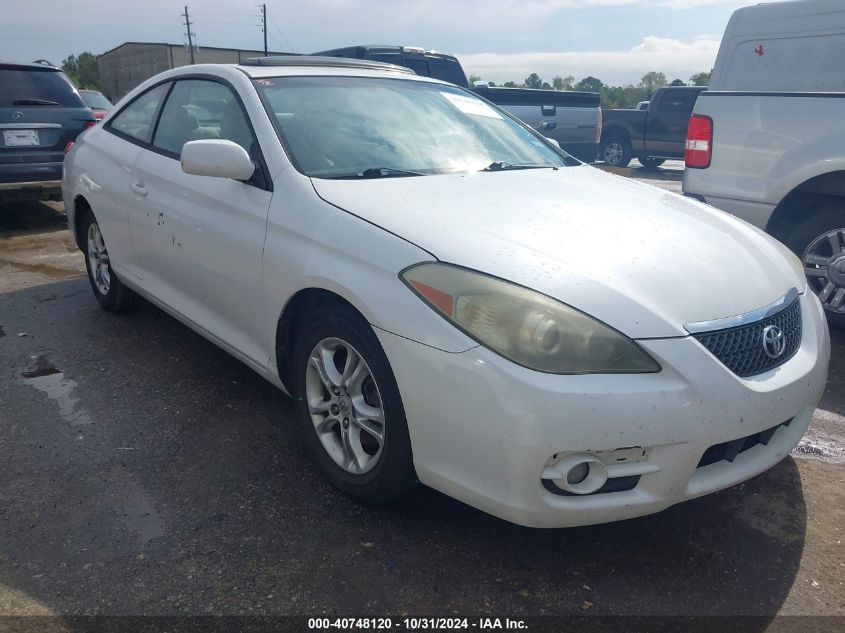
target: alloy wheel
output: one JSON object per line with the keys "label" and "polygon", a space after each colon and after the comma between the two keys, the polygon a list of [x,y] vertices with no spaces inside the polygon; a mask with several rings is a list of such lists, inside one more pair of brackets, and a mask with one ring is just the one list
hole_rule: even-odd
{"label": "alloy wheel", "polygon": [[845,228],[837,228],[820,235],[809,244],[802,257],[802,261],[809,286],[818,296],[825,309],[831,312],[845,314]]}
{"label": "alloy wheel", "polygon": [[376,466],[383,452],[386,428],[384,410],[378,387],[370,369],[360,353],[350,344],[338,338],[326,338],[316,344],[309,357],[305,379],[305,395],[312,422],[322,446],[337,465],[347,472],[358,475],[369,472]]}
{"label": "alloy wheel", "polygon": [[616,165],[621,161],[624,151],[620,143],[614,142],[610,142],[604,147],[603,158],[605,163],[609,165]]}
{"label": "alloy wheel", "polygon": [[95,285],[98,291],[103,295],[107,295],[109,291],[111,283],[109,265],[109,256],[101,233],[97,223],[93,222],[89,225],[87,237],[87,254],[91,273]]}

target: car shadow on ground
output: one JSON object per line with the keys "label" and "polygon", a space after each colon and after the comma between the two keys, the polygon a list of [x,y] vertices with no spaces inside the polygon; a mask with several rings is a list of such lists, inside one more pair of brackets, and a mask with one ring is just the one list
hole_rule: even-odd
{"label": "car shadow on ground", "polygon": [[37,234],[65,230],[67,229],[67,217],[60,202],[4,202],[0,199],[0,236],[5,238],[15,235]]}
{"label": "car shadow on ground", "polygon": [[[562,530],[533,530],[508,524],[426,488],[413,498],[386,507],[368,508],[351,501],[325,483],[304,448],[291,400],[237,361],[148,303],[132,314],[110,315],[98,309],[85,279],[73,279],[0,295],[0,322],[8,336],[0,341],[3,390],[0,399],[0,448],[5,464],[0,471],[0,585],[12,589],[21,600],[57,613],[120,614],[506,614],[514,616],[573,614],[737,614],[770,615],[779,611],[794,581],[803,551],[807,516],[799,473],[791,457],[751,481],[648,517],[612,524]],[[765,619],[749,622],[746,630],[765,627]]]}

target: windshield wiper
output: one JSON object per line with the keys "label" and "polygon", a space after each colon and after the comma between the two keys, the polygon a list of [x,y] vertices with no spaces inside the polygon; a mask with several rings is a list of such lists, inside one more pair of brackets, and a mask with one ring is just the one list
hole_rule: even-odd
{"label": "windshield wiper", "polygon": [[385,167],[380,167],[376,168],[369,168],[354,175],[358,178],[379,178],[392,177],[415,176],[422,176],[427,175],[420,172],[415,171],[398,169]]}
{"label": "windshield wiper", "polygon": [[558,170],[558,166],[550,164],[513,164],[503,161],[495,161],[480,171],[501,171],[516,170],[549,168],[554,170]]}
{"label": "windshield wiper", "polygon": [[56,106],[61,105],[55,101],[37,98],[26,98],[24,99],[15,99],[12,103],[13,105],[26,106],[26,105],[37,106],[43,105],[44,106]]}

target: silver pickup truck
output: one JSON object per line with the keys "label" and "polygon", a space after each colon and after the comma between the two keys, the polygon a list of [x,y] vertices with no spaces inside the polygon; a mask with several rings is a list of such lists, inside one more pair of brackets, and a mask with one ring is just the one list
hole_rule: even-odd
{"label": "silver pickup truck", "polygon": [[473,91],[512,114],[548,138],[555,140],[563,150],[581,161],[591,163],[596,160],[601,131],[602,117],[600,105],[600,97],[597,93],[480,86],[470,86],[464,71],[456,57],[415,47],[361,45],[323,51],[313,54],[320,56],[366,59],[403,66],[412,69],[416,74],[450,82]]}
{"label": "silver pickup truck", "polygon": [[842,123],[845,112],[845,74],[841,68],[845,57],[845,3],[841,0],[806,0],[755,5],[737,10],[729,22],[717,56],[709,90],[697,98],[687,133],[686,164],[683,186],[685,194],[729,212],[767,231],[788,246],[802,261],[809,289],[817,293],[831,324],[845,328],[845,128]]}

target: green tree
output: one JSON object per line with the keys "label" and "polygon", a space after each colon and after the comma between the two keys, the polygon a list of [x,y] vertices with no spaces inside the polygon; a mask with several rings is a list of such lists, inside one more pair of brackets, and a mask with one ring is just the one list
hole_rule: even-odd
{"label": "green tree", "polygon": [[510,88],[514,88],[519,87],[514,81],[507,81],[502,84],[503,87]]}
{"label": "green tree", "polygon": [[694,74],[690,77],[690,83],[695,86],[705,86],[709,85],[710,80],[712,71],[710,72],[701,72]]}
{"label": "green tree", "polygon": [[482,77],[478,75],[474,74],[470,74],[468,80],[468,82],[470,86],[474,86],[476,82],[481,81]]}
{"label": "green tree", "polygon": [[89,89],[99,89],[99,75],[95,55],[87,51],[78,54],[80,56],[71,55],[62,62],[62,69],[71,79],[78,88]]}
{"label": "green tree", "polygon": [[601,92],[601,90],[604,85],[602,81],[595,77],[591,76],[587,76],[574,85],[574,89],[578,91],[597,92]]}
{"label": "green tree", "polygon": [[671,86],[686,86],[687,84],[680,79],[675,79],[667,85]]}
{"label": "green tree", "polygon": [[565,77],[557,76],[553,77],[552,86],[554,90],[562,91],[565,90],[571,90],[573,85],[574,80],[573,76],[570,75]]}
{"label": "green tree", "polygon": [[649,99],[657,89],[664,87],[668,84],[664,73],[652,71],[643,76],[638,86],[645,91],[647,95]]}
{"label": "green tree", "polygon": [[542,88],[543,82],[541,78],[535,73],[531,73],[525,80],[524,85],[528,88],[533,88],[537,89]]}

